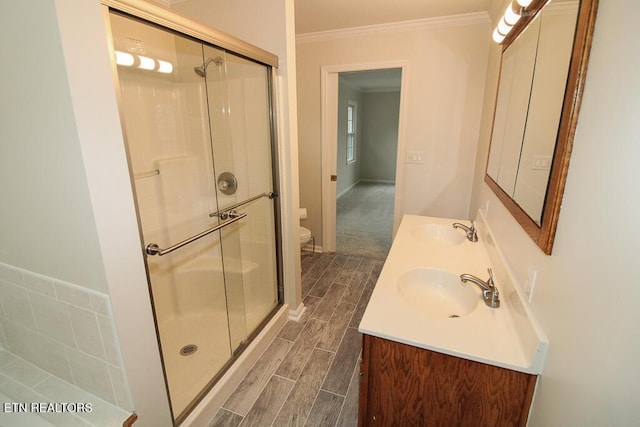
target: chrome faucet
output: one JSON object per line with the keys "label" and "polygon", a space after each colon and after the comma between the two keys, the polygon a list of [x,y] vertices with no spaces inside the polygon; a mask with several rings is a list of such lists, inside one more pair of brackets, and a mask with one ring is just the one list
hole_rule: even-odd
{"label": "chrome faucet", "polygon": [[460,275],[460,278],[463,283],[469,281],[479,286],[482,290],[484,300],[487,306],[493,308],[497,308],[500,306],[499,293],[498,289],[495,286],[493,279],[492,269],[490,268],[488,269],[489,277],[486,282],[470,274],[464,274]]}
{"label": "chrome faucet", "polygon": [[471,221],[471,225],[472,226],[468,227],[460,223],[453,223],[453,227],[454,229],[459,228],[463,229],[466,233],[466,236],[469,241],[473,242],[477,242],[478,240],[477,231],[474,225],[474,221]]}

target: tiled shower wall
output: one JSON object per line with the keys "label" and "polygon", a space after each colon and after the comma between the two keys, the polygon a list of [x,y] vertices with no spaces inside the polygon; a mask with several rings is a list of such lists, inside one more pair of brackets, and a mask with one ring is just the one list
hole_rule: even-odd
{"label": "tiled shower wall", "polygon": [[43,370],[127,411],[131,411],[133,407],[126,380],[108,295],[40,275],[5,264],[0,263],[0,344],[2,348],[31,363]]}

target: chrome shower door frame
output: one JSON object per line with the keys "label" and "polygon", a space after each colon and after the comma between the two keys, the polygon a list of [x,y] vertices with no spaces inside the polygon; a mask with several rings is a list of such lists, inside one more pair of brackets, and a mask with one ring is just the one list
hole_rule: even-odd
{"label": "chrome shower door frame", "polygon": [[[102,0],[106,16],[111,10],[156,25],[172,32],[181,34],[209,46],[225,50],[262,65],[266,66],[268,78],[269,114],[272,161],[272,190],[268,195],[270,200],[278,196],[279,182],[275,98],[274,94],[275,76],[274,67],[278,66],[278,57],[272,54],[236,38],[214,30],[185,18],[166,8],[139,0]],[[278,304],[261,323],[233,353],[232,357],[185,410],[178,413],[172,413],[176,424],[180,423],[206,394],[240,355],[248,343],[256,337],[261,329],[279,309],[283,302],[283,276],[281,207],[278,199],[272,201],[275,233],[275,248]],[[147,255],[163,255],[188,244],[193,240],[188,239],[164,249],[149,244],[145,246],[138,202],[136,197],[136,203],[141,244]],[[243,214],[231,220],[223,222],[213,228],[199,233],[203,236],[217,231],[222,234],[222,228],[244,217]],[[125,121],[121,120],[123,124],[123,132],[129,158],[133,193],[136,195],[134,179],[141,176],[134,176],[129,151],[126,130],[124,126]],[[145,259],[149,289],[151,293],[151,280],[149,272],[148,261]],[[164,365],[165,359],[161,352],[168,396],[167,370]],[[116,88],[120,89],[116,72],[115,80]],[[232,210],[235,206],[221,209],[228,212]],[[155,170],[148,176],[154,176],[159,173]],[[251,201],[266,194],[254,196]],[[154,312],[157,330],[158,320]],[[158,334],[158,343],[161,348],[160,338]],[[120,105],[121,117],[123,116],[121,103]],[[244,200],[237,205],[248,203]],[[118,94],[118,103],[122,101]]]}

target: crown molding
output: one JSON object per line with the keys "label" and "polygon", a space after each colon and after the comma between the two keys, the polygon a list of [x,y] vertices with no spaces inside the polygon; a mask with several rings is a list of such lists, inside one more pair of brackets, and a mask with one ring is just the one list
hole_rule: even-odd
{"label": "crown molding", "polygon": [[487,12],[478,12],[476,13],[471,13],[432,18],[419,19],[389,23],[364,26],[342,29],[308,33],[304,33],[296,35],[296,44],[309,43],[347,38],[369,36],[375,34],[396,32],[394,33],[416,31],[428,29],[454,27],[483,24],[490,24],[491,20]]}

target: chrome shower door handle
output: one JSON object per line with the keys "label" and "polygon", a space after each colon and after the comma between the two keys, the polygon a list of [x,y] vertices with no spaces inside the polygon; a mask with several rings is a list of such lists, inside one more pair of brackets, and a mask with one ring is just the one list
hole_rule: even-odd
{"label": "chrome shower door handle", "polygon": [[233,211],[235,216],[235,213],[234,209],[249,203],[263,197],[267,197],[271,200],[279,196],[276,192],[265,192],[252,197],[241,202],[235,204],[231,206],[226,207],[223,209],[209,214],[210,217],[218,217],[224,220],[231,216],[233,216],[228,214]]}
{"label": "chrome shower door handle", "polygon": [[217,217],[224,221],[230,218],[232,219],[235,218],[239,217],[241,215],[247,215],[245,214],[241,214],[234,210],[235,209],[232,209],[228,210],[214,213],[209,215],[211,217]]}
{"label": "chrome shower door handle", "polygon": [[183,241],[162,250],[156,243],[151,243],[146,246],[145,251],[148,255],[155,255],[162,256],[167,254],[207,235],[242,219],[247,216],[247,213],[238,214],[237,212],[233,211],[235,215],[233,218],[225,222],[219,224],[206,230]]}

